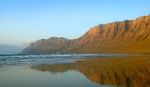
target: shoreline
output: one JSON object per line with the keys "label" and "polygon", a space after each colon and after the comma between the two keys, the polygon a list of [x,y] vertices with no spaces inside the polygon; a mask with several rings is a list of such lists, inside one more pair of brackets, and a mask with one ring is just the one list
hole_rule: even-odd
{"label": "shoreline", "polygon": [[103,84],[116,86],[135,87],[145,87],[149,86],[150,79],[150,55],[137,55],[135,56],[130,56],[118,58],[94,58],[79,60],[73,63],[57,64],[45,64],[33,66],[30,68],[34,69],[38,70],[38,71],[56,73],[64,73],[70,70],[74,70],[79,72],[83,74],[85,76],[91,81],[97,84]]}

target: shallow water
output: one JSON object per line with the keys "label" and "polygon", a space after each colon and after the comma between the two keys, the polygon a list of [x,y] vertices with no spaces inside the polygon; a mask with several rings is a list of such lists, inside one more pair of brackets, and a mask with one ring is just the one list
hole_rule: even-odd
{"label": "shallow water", "polygon": [[26,67],[26,68],[24,67],[20,68],[17,67],[9,70],[1,71],[0,74],[0,87],[108,87],[110,86],[102,85],[98,85],[94,83],[93,83],[82,74],[76,71],[72,70],[62,73],[57,73],[43,72],[37,71]]}
{"label": "shallow water", "polygon": [[97,83],[92,81],[86,76],[81,72],[79,70],[67,67],[68,68],[61,66],[63,67],[59,67],[63,69],[59,69],[58,67],[54,68],[56,67],[51,68],[51,66],[47,68],[43,68],[43,66],[47,65],[62,64],[66,64],[75,62],[77,60],[91,58],[97,58],[106,57],[104,58],[113,57],[121,57],[125,55],[117,54],[74,54],[72,55],[68,54],[66,55],[6,55],[0,56],[0,87],[111,87],[110,85],[104,84],[97,84]]}

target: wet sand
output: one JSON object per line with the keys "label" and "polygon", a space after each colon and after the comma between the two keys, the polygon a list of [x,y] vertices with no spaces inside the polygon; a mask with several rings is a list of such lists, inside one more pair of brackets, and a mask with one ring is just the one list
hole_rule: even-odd
{"label": "wet sand", "polygon": [[144,54],[146,55],[126,56],[128,57],[116,58],[95,58],[91,59],[79,60],[74,63],[56,64],[49,64],[51,65],[45,64],[32,66],[31,68],[34,69],[38,70],[38,71],[55,73],[55,74],[59,73],[63,73],[73,70],[77,71],[81,73],[92,82],[96,84],[103,85],[109,85],[117,87],[119,86],[128,87],[149,87],[150,85],[150,55],[148,54]]}

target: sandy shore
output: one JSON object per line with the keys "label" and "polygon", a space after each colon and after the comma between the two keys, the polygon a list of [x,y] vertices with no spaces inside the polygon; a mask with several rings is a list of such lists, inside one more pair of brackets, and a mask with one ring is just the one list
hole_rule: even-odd
{"label": "sandy shore", "polygon": [[100,84],[106,84],[116,86],[134,87],[148,87],[150,84],[150,55],[137,55],[135,56],[130,56],[119,58],[94,58],[92,59],[80,60],[74,63],[60,64],[46,65],[46,64],[34,66],[31,67],[34,69],[36,69],[42,71],[49,71],[55,73],[62,72],[60,73],[66,72],[69,70],[76,70],[80,72],[85,75],[88,79],[95,83]]}

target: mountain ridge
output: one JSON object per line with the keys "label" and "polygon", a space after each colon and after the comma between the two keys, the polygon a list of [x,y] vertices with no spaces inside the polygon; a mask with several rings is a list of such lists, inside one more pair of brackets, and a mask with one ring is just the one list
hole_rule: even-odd
{"label": "mountain ridge", "polygon": [[93,27],[82,36],[76,39],[69,39],[61,37],[52,37],[48,39],[42,39],[32,43],[28,47],[24,49],[22,53],[138,53],[136,52],[141,53],[150,52],[150,45],[149,47],[150,41],[150,15],[146,16],[141,16],[134,20],[129,20],[113,22],[105,24],[100,24],[96,26]]}

